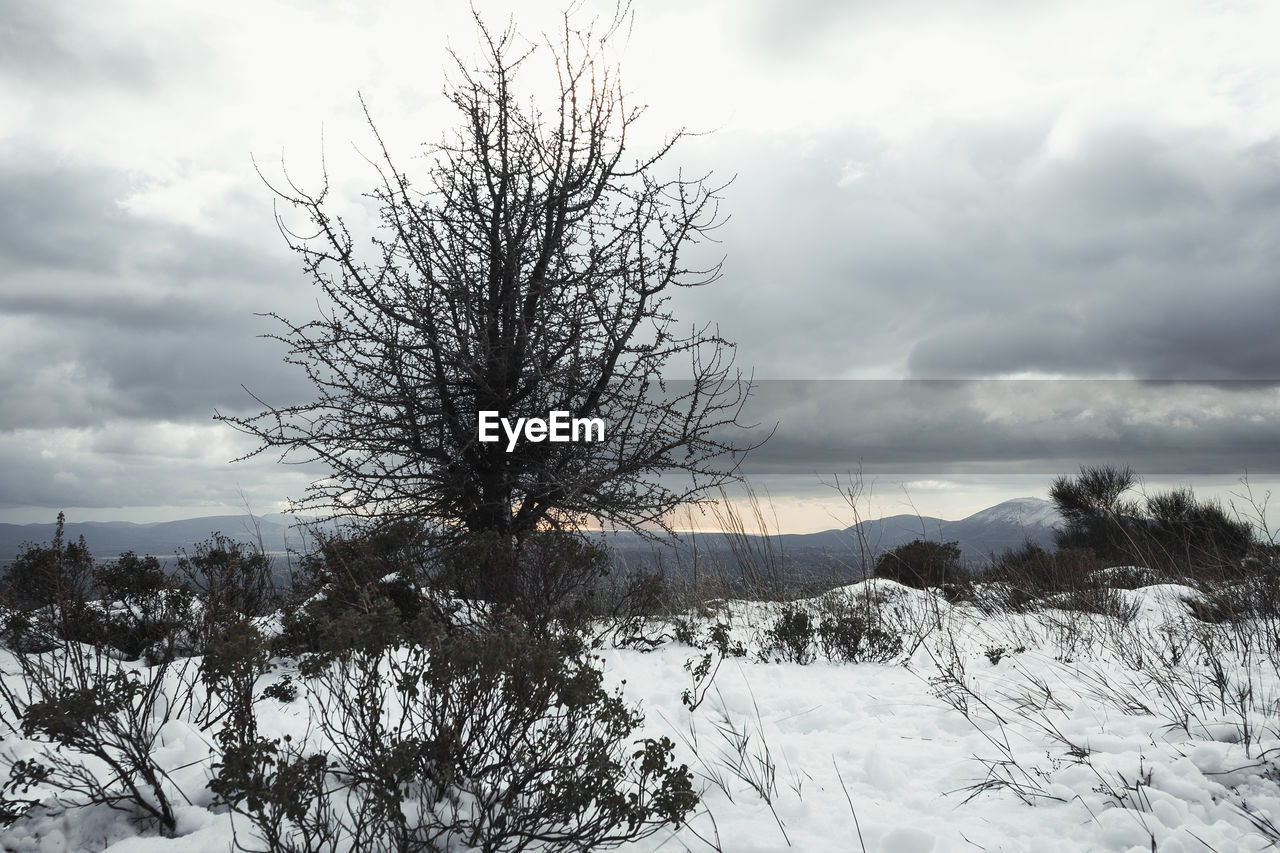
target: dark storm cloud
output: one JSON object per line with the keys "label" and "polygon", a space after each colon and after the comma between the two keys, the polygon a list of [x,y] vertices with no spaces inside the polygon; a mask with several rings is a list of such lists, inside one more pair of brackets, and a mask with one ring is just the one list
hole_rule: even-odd
{"label": "dark storm cloud", "polygon": [[[0,507],[51,507],[50,518],[60,508],[243,505],[242,495],[259,511],[276,503],[288,494],[301,495],[307,482],[326,473],[317,465],[281,466],[269,457],[228,465],[228,460],[247,451],[252,446],[209,425],[201,428],[157,428],[131,423],[73,432],[34,430],[11,434],[0,445]],[[105,520],[113,515],[109,512],[97,517]]]}
{"label": "dark storm cloud", "polygon": [[[1057,151],[1052,114],[991,122],[944,123],[925,138],[893,144],[867,133],[828,132],[805,140],[740,139],[725,231],[726,281],[686,301],[698,319],[713,319],[740,342],[743,362],[774,378],[908,373],[921,378],[972,378],[1034,371],[1048,374],[1180,379],[1274,379],[1280,373],[1280,256],[1280,149],[1275,142],[1239,148],[1221,133],[1114,125],[1085,132],[1075,144]],[[741,299],[723,298],[729,288]]]}
{"label": "dark storm cloud", "polygon": [[63,268],[110,273],[118,271],[122,241],[129,228],[124,212],[119,209],[117,201],[128,194],[127,176],[89,169],[49,168],[32,155],[23,162],[0,161],[0,185],[5,189],[0,195],[0,256],[8,273],[34,268]]}
{"label": "dark storm cloud", "polygon": [[1086,380],[872,381],[764,381],[757,384],[743,420],[762,423],[761,433],[777,425],[773,437],[746,459],[747,474],[829,474],[863,466],[867,471],[938,476],[965,474],[1039,474],[1074,470],[1077,465],[1113,461],[1153,474],[1196,475],[1280,472],[1280,447],[1274,426],[1280,418],[1280,386],[1260,382],[1198,383]]}
{"label": "dark storm cloud", "polygon": [[[8,333],[0,341],[0,359],[12,367],[0,372],[0,391],[7,403],[0,411],[0,430],[47,426],[89,426],[115,418],[184,420],[208,418],[216,407],[235,412],[253,404],[241,382],[272,399],[291,399],[299,393],[297,374],[281,363],[282,349],[253,337],[279,329],[253,313],[277,309],[289,283],[300,280],[296,266],[275,241],[203,234],[180,224],[131,214],[116,202],[128,192],[128,180],[108,169],[39,169],[28,160],[5,164],[0,173],[6,191],[0,198],[0,263],[6,274],[0,297],[0,321]],[[231,208],[228,217],[244,213]],[[265,225],[271,219],[258,210]]]}
{"label": "dark storm cloud", "polygon": [[[65,271],[126,278],[134,274],[163,276],[167,286],[178,287],[195,283],[213,275],[263,281],[296,272],[273,229],[268,189],[256,196],[244,191],[227,193],[219,202],[222,221],[259,220],[265,239],[253,244],[237,238],[201,233],[179,222],[134,214],[123,204],[136,188],[126,175],[108,166],[59,164],[32,152],[9,155],[0,165],[0,260],[8,274]],[[20,284],[6,288],[2,296],[13,297],[22,292]]]}

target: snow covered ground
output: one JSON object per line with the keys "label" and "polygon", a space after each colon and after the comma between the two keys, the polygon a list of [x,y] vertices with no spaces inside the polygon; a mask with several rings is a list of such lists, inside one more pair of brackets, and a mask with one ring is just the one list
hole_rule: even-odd
{"label": "snow covered ground", "polygon": [[[1110,615],[1050,608],[1026,613],[947,601],[882,580],[865,582],[792,607],[818,614],[869,608],[904,644],[888,663],[831,661],[819,653],[807,664],[769,660],[769,632],[784,605],[727,601],[684,620],[679,635],[700,645],[672,640],[649,652],[613,648],[600,652],[603,671],[646,714],[644,736],[668,735],[695,776],[703,801],[688,825],[626,846],[624,850],[823,851],[1152,851],[1260,851],[1280,838],[1280,690],[1273,625],[1207,625],[1192,618],[1185,601],[1200,594],[1187,587],[1163,585],[1107,592]],[[48,802],[0,832],[5,850],[228,851],[237,828],[245,845],[254,848],[247,823],[210,809],[208,780],[213,738],[182,718],[166,722],[154,758],[170,772],[178,798],[178,840],[163,839],[127,814],[102,807],[71,808]],[[264,734],[306,730],[306,702],[263,699],[257,706]],[[708,654],[715,676],[699,683],[688,670]],[[13,735],[2,746],[20,758],[33,747]],[[704,641],[715,624],[727,625],[720,648]],[[703,699],[692,712],[681,698],[684,691]],[[0,668],[13,673],[13,656],[0,652]],[[746,654],[721,656],[739,642]]]}

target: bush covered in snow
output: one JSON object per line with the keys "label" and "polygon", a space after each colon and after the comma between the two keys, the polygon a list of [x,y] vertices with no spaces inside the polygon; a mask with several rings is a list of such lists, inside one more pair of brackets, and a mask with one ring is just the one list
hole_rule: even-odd
{"label": "bush covered in snow", "polygon": [[[217,534],[179,558],[177,580],[165,574],[155,559],[131,554],[94,569],[85,543],[30,546],[17,571],[52,578],[53,597],[10,611],[9,649],[0,663],[0,719],[11,735],[0,764],[9,771],[0,816],[9,823],[58,809],[114,808],[163,836],[179,835],[181,803],[247,816],[252,831],[237,834],[237,845],[271,850],[452,848],[577,850],[610,847],[682,822],[698,802],[687,767],[676,762],[672,740],[638,733],[643,715],[606,684],[597,660],[586,650],[607,635],[623,646],[651,633],[637,622],[651,575],[611,590],[598,584],[605,568],[603,551],[561,534],[536,534],[521,555],[522,597],[505,608],[458,598],[442,581],[458,576],[442,570],[460,551],[429,559],[412,532],[403,527],[320,538],[318,550],[300,559],[299,588],[279,612],[265,554]],[[177,724],[210,747],[198,786],[163,758]],[[68,561],[89,572],[104,600],[88,602],[89,585],[57,582]],[[275,708],[305,709],[306,725],[281,731]]]}
{"label": "bush covered in snow", "polygon": [[687,767],[675,764],[670,740],[633,737],[642,716],[604,686],[601,673],[589,658],[564,655],[560,649],[527,635],[519,626],[479,634],[451,633],[425,621],[388,646],[312,656],[303,663],[301,680],[313,729],[305,736],[266,737],[232,719],[217,736],[223,752],[211,784],[217,801],[248,817],[270,850],[305,850],[334,846],[360,849],[449,849],[520,850],[537,841],[540,849],[594,849],[649,835],[668,822],[680,823],[697,802]]}

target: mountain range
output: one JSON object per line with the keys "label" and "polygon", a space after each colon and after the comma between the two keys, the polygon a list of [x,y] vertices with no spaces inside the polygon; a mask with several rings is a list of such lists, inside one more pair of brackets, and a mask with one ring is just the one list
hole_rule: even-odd
{"label": "mountain range", "polygon": [[[753,555],[780,555],[788,572],[838,569],[860,574],[864,555],[872,557],[917,538],[958,543],[965,561],[982,563],[992,554],[1030,542],[1051,548],[1055,529],[1062,519],[1050,502],[1035,497],[1009,500],[956,521],[916,515],[898,515],[866,521],[844,528],[805,534],[729,537],[722,533],[684,534],[676,543],[651,541],[631,532],[604,533],[604,539],[626,565],[659,564],[669,571],[705,558],[741,568]],[[127,550],[167,558],[219,532],[237,540],[257,542],[259,535],[266,551],[280,555],[303,544],[303,535],[287,516],[226,515],[142,524],[123,522],[66,522],[64,535],[70,540],[82,535],[97,559],[114,559]],[[11,561],[27,543],[44,544],[52,540],[56,525],[46,524],[0,524],[0,565]]]}
{"label": "mountain range", "polygon": [[[215,533],[221,533],[234,540],[257,543],[260,533],[263,549],[270,553],[282,554],[302,543],[301,533],[291,526],[292,520],[285,516],[256,517],[248,515],[226,515],[147,523],[117,522],[84,522],[66,521],[64,529],[64,538],[70,542],[83,535],[91,553],[99,560],[112,560],[127,551],[171,559],[181,550],[191,551],[194,545],[210,538]],[[0,524],[0,564],[7,564],[28,544],[49,544],[55,535],[56,523],[35,523],[22,525]]]}
{"label": "mountain range", "polygon": [[734,536],[718,532],[684,535],[676,545],[648,542],[634,533],[606,534],[611,547],[627,565],[660,565],[668,574],[687,575],[695,562],[727,567],[731,573],[740,573],[774,560],[788,576],[823,578],[834,574],[857,578],[870,569],[876,556],[915,539],[957,543],[966,564],[984,566],[992,555],[1028,542],[1052,549],[1055,533],[1062,519],[1051,501],[1029,497],[1009,500],[956,521],[917,515],[898,515],[863,521],[852,526],[807,534],[749,535]]}

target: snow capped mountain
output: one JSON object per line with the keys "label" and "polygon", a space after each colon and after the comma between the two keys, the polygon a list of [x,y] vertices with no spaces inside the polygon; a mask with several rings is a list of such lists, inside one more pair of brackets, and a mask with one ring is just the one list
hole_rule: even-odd
{"label": "snow capped mountain", "polygon": [[967,559],[980,562],[993,553],[998,553],[1007,548],[1016,548],[1028,542],[1047,547],[1052,547],[1055,529],[1063,520],[1051,502],[1035,498],[1019,498],[1004,502],[955,522],[942,522],[937,535],[941,541],[957,541]]}
{"label": "snow capped mountain", "polygon": [[1039,498],[1026,497],[1012,499],[978,512],[964,519],[961,523],[978,524],[1012,524],[1028,527],[1052,527],[1057,525],[1063,520],[1052,502]]}

